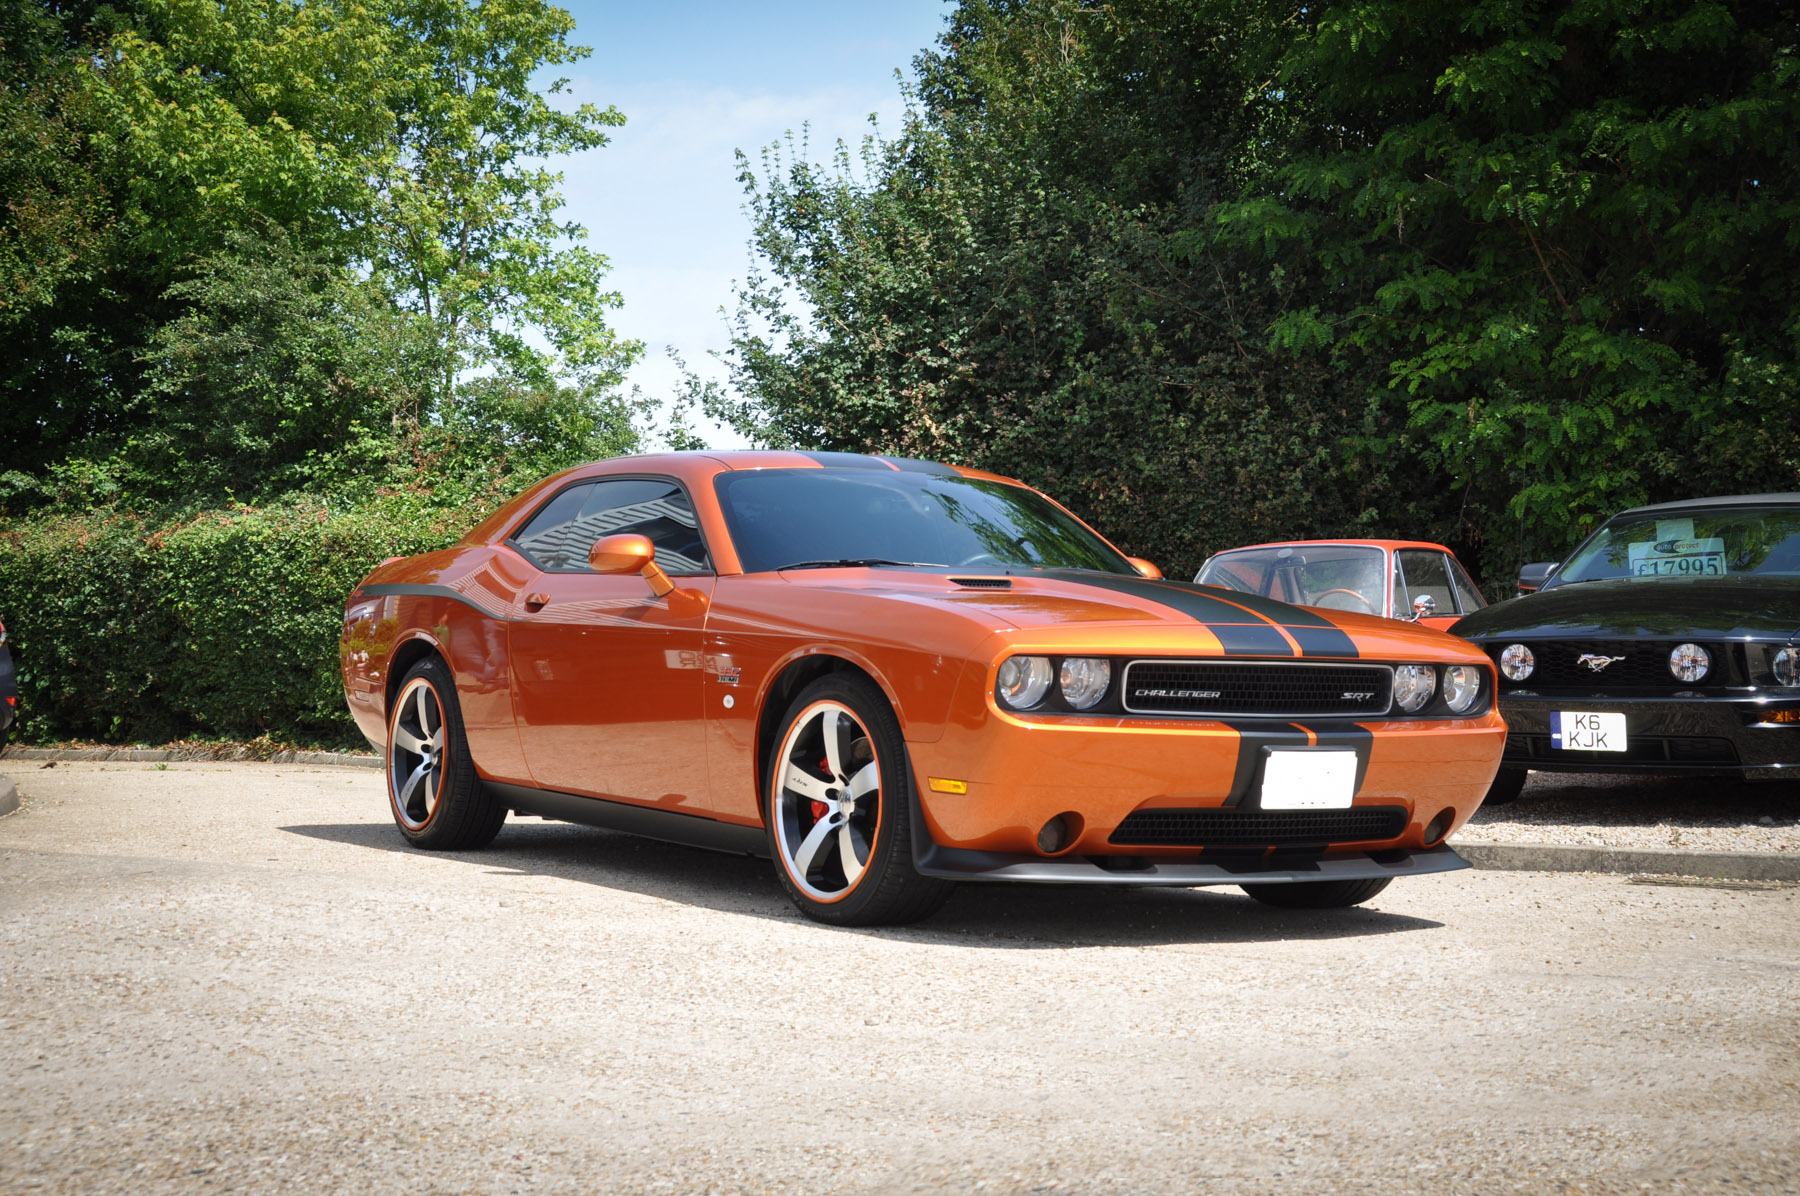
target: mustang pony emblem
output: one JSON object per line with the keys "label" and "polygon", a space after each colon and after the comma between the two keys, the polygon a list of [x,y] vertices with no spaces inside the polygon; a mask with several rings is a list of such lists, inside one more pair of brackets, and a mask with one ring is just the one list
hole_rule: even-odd
{"label": "mustang pony emblem", "polygon": [[1578,663],[1586,666],[1591,670],[1597,673],[1603,670],[1611,664],[1625,659],[1624,655],[1616,656],[1609,656],[1588,653],[1580,655],[1577,659]]}

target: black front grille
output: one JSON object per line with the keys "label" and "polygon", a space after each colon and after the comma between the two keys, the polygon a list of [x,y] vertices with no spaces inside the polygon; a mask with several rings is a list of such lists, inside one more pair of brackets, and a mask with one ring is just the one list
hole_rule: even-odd
{"label": "black front grille", "polygon": [[1131,712],[1260,717],[1363,717],[1385,715],[1391,705],[1392,673],[1386,666],[1256,662],[1139,660],[1127,664],[1124,675],[1124,706]]}
{"label": "black front grille", "polygon": [[1599,765],[1620,764],[1735,765],[1740,759],[1731,740],[1717,737],[1629,736],[1625,752],[1605,752],[1561,749],[1553,746],[1550,735],[1512,733],[1507,737],[1504,760],[1526,764],[1539,762]]}
{"label": "black front grille", "polygon": [[[1734,684],[1741,671],[1732,645],[1695,641],[1597,640],[1551,641],[1524,641],[1535,657],[1534,672],[1522,682],[1513,682],[1502,676],[1502,685],[1508,688],[1574,689],[1595,692],[1632,691],[1661,691]],[[1699,642],[1712,656],[1712,664],[1706,676],[1692,684],[1678,681],[1669,670],[1669,653],[1681,642]],[[1507,643],[1497,643],[1487,646],[1496,663]],[[1591,663],[1581,662],[1585,655]]]}
{"label": "black front grille", "polygon": [[1334,810],[1271,811],[1231,808],[1173,809],[1138,810],[1127,816],[1108,839],[1113,845],[1217,847],[1280,847],[1389,840],[1398,837],[1407,826],[1408,813],[1403,806],[1373,806]]}

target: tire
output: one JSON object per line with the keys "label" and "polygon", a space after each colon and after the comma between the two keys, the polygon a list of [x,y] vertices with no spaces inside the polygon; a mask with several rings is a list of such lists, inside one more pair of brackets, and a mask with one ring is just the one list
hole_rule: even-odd
{"label": "tire", "polygon": [[508,809],[489,792],[475,771],[464,734],[454,680],[446,664],[435,656],[420,661],[405,675],[388,718],[388,743],[385,766],[390,810],[401,833],[416,847],[429,850],[467,850],[487,846],[503,826]]}
{"label": "tire", "polygon": [[1392,877],[1379,877],[1370,879],[1248,885],[1241,886],[1246,894],[1262,904],[1285,909],[1334,909],[1354,906],[1370,899],[1386,889],[1391,882]]}
{"label": "tire", "polygon": [[911,811],[914,803],[912,770],[899,724],[881,691],[870,680],[851,672],[823,676],[802,690],[783,717],[765,781],[765,825],[778,879],[801,912],[816,921],[839,926],[897,925],[918,921],[938,910],[955,886],[950,882],[920,875],[913,867]]}
{"label": "tire", "polygon": [[1504,805],[1517,800],[1528,777],[1528,770],[1521,768],[1504,767],[1499,769],[1483,800],[1483,805]]}

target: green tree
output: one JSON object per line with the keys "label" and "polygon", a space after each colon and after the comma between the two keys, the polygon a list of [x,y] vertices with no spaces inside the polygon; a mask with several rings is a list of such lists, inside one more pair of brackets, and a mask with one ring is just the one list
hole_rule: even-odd
{"label": "green tree", "polygon": [[1557,555],[1598,518],[1629,503],[1739,490],[1800,489],[1800,301],[1800,7],[1791,2],[1731,3],[1715,0],[1500,0],[1451,6],[1414,0],[1364,0],[1301,10],[1298,34],[1280,63],[1282,99],[1308,118],[1292,121],[1240,200],[1215,214],[1225,237],[1258,246],[1311,296],[1272,323],[1273,340],[1303,359],[1325,357],[1367,382],[1374,403],[1408,428],[1367,442],[1374,455],[1421,437],[1432,465],[1466,494],[1470,532],[1484,536],[1496,572],[1524,556]]}

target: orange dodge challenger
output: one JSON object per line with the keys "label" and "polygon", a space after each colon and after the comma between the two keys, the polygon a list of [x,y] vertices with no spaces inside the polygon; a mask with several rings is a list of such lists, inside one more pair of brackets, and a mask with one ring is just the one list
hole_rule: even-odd
{"label": "orange dodge challenger", "polygon": [[495,837],[510,810],[774,859],[777,877],[803,913],[833,924],[897,923],[928,916],[959,881],[1241,886],[1260,901],[1285,907],[1341,907],[1369,899],[1394,878],[1466,867],[1444,840],[1474,812],[1497,770],[1505,739],[1490,659],[1459,639],[1385,618],[1296,607],[1230,590],[1163,580],[1043,494],[1002,476],[919,461],[832,452],[678,453],[610,460],[553,475],[511,501],[447,550],[384,562],[350,594],[340,647],[348,704],[363,732],[385,757],[391,812],[403,836],[423,849],[479,848]]}

